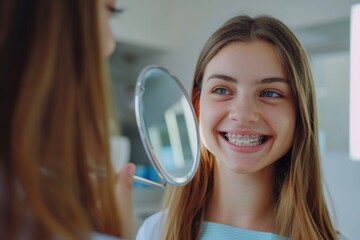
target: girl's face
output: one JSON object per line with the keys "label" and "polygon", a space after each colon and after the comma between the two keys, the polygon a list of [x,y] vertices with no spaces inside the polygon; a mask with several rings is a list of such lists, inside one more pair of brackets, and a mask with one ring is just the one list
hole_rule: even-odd
{"label": "girl's face", "polygon": [[293,142],[296,120],[295,104],[287,77],[283,69],[273,46],[269,43],[259,40],[250,42],[238,42],[225,46],[207,65],[203,78],[200,99],[200,130],[201,140],[208,150],[214,154],[220,167],[224,167],[238,173],[254,173],[270,165],[287,153]]}

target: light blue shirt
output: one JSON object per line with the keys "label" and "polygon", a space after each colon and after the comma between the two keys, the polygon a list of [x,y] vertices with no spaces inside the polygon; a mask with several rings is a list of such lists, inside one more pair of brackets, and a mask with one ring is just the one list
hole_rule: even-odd
{"label": "light blue shirt", "polygon": [[290,239],[282,236],[267,232],[261,232],[244,229],[239,228],[226,225],[212,222],[203,222],[202,227],[201,236],[200,234],[200,239],[205,240],[216,240],[220,239],[225,240],[236,239],[257,240],[261,239],[262,240],[288,240]]}
{"label": "light blue shirt", "polygon": [[[205,240],[219,240],[217,239],[226,240],[240,239],[253,240],[289,240],[289,238],[284,237],[272,233],[264,232],[253,231],[216,223],[210,222],[203,222],[202,227],[200,240]],[[163,214],[163,212],[159,212],[146,219],[140,228],[136,236],[136,240],[160,240],[164,224],[166,220],[166,214]]]}

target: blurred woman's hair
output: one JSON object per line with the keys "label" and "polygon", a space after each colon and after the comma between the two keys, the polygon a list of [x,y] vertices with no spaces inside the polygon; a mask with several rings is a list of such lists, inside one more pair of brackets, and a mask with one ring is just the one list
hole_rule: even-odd
{"label": "blurred woman's hair", "polygon": [[94,231],[120,236],[120,219],[114,211],[117,207],[114,194],[115,173],[113,172],[109,158],[109,115],[108,84],[104,69],[104,59],[102,55],[99,22],[99,0],[1,0],[0,5],[0,239],[9,239],[25,237],[31,239],[46,239],[58,236],[67,239],[79,239]]}

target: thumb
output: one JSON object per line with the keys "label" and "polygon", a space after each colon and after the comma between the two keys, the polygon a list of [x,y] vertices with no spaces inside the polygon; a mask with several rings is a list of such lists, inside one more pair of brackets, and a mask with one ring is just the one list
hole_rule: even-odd
{"label": "thumb", "polygon": [[122,223],[120,227],[122,232],[122,236],[126,239],[134,239],[137,224],[136,223],[136,219],[132,201],[133,180],[136,170],[136,166],[132,163],[127,163],[120,171],[117,176],[117,184],[116,193],[118,203],[119,211],[119,216]]}
{"label": "thumb", "polygon": [[131,188],[132,188],[133,182],[133,178],[136,172],[136,168],[135,164],[131,163],[126,163],[123,168],[122,168],[118,174],[117,179],[118,180],[117,182],[124,186]]}

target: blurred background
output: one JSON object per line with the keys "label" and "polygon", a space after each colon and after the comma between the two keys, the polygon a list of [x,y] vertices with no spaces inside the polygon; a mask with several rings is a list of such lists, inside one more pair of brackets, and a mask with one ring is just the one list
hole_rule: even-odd
{"label": "blurred background", "polygon": [[[329,195],[328,200],[339,230],[353,239],[357,239],[360,234],[359,222],[360,218],[360,162],[352,161],[349,157],[349,131],[350,35],[350,22],[351,6],[360,1],[350,0],[304,0],[300,1],[278,0],[145,0],[118,0],[118,5],[126,10],[111,20],[117,43],[116,51],[109,61],[109,67],[111,71],[112,87],[114,94],[115,111],[118,117],[116,124],[121,128],[121,134],[127,139],[129,148],[128,160],[137,164],[139,173],[150,178],[157,179],[149,165],[151,165],[143,149],[136,124],[134,112],[134,86],[138,75],[142,68],[150,64],[156,64],[167,68],[178,76],[187,90],[190,90],[196,61],[202,47],[211,34],[228,19],[239,14],[254,16],[266,14],[278,18],[293,30],[307,50],[310,58],[316,83],[320,123],[320,137],[324,177]],[[163,190],[138,186],[134,190],[134,199],[139,225],[145,217],[160,209]]]}

